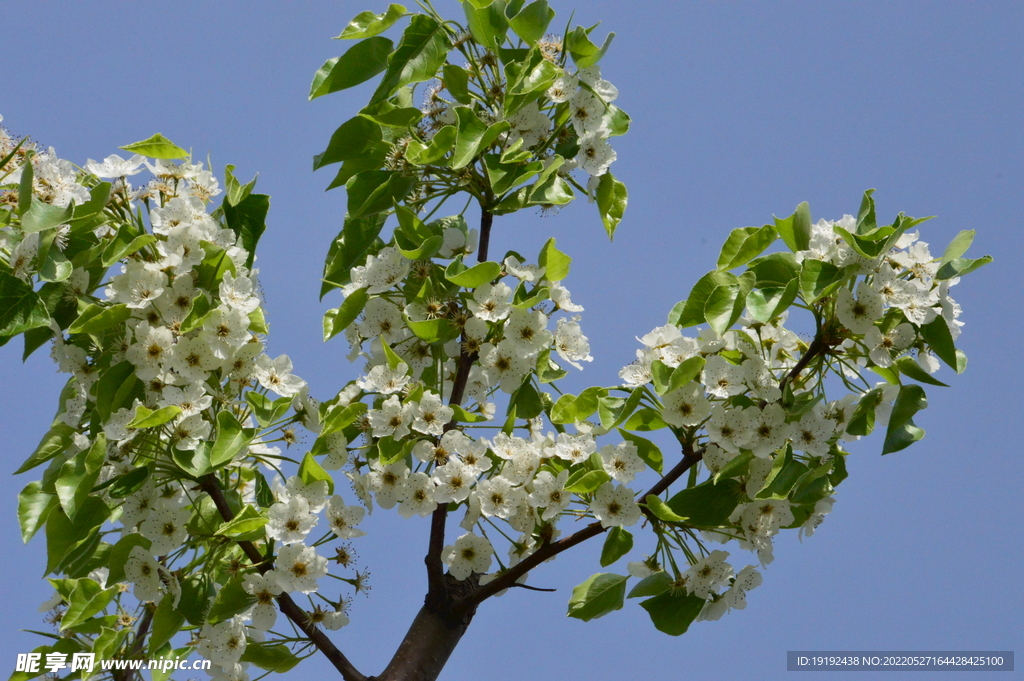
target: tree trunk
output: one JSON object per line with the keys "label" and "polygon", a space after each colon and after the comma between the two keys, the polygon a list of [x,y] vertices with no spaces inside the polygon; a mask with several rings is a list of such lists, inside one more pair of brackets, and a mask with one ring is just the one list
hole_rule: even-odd
{"label": "tree trunk", "polygon": [[457,599],[477,586],[478,574],[461,582],[445,574],[445,594],[429,594],[387,667],[379,676],[372,677],[367,681],[433,681],[438,678],[444,666],[470,624],[475,613],[475,607],[465,612],[459,612],[453,607]]}

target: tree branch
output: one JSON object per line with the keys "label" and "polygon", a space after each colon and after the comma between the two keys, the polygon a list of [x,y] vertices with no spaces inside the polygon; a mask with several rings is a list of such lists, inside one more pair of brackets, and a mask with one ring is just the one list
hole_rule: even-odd
{"label": "tree branch", "polygon": [[[323,632],[310,621],[306,612],[292,600],[286,592],[276,597],[282,613],[298,627],[338,670],[346,681],[367,681],[367,677],[358,671],[346,657]],[[201,486],[210,496],[223,519],[227,522],[234,518],[234,514],[226,500],[215,475],[211,473],[202,478]],[[237,541],[239,546],[262,575],[273,568],[251,541]]]}
{"label": "tree branch", "polygon": [[780,390],[784,395],[786,385],[796,379],[802,371],[806,368],[810,361],[824,350],[824,344],[822,338],[822,334],[819,332],[808,347],[804,354],[793,368],[780,382]]}
{"label": "tree branch", "polygon": [[[517,586],[516,581],[524,574],[545,561],[574,546],[602,533],[606,530],[598,520],[569,536],[545,545],[516,565],[510,568],[499,577],[475,590],[459,603],[458,607],[476,607],[484,600],[507,588]],[[659,495],[703,457],[704,449],[694,451],[688,445],[684,445],[684,456],[674,468],[640,497],[644,499],[651,494]]]}
{"label": "tree branch", "polygon": [[[444,596],[447,591],[441,554],[444,546],[447,512],[447,504],[441,504],[434,511],[431,518],[431,527],[427,553],[424,559],[427,571],[428,585],[428,600],[444,600]],[[478,353],[468,353],[463,350],[460,355],[448,405],[461,405],[472,366],[478,358]],[[478,262],[487,261],[490,234],[494,216],[482,207],[480,226],[480,232],[478,252]],[[453,421],[445,426],[445,433],[455,426]]]}

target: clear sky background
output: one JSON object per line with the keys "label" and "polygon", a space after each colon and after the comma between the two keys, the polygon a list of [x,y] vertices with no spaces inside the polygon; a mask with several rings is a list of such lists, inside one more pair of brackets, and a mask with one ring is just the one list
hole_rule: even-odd
{"label": "clear sky background", "polygon": [[[606,240],[594,207],[580,200],[558,214],[496,219],[491,251],[534,254],[550,234],[575,260],[567,285],[581,305],[595,360],[584,374],[589,384],[613,385],[637,346],[636,337],[663,323],[667,312],[713,264],[729,229],[772,221],[807,199],[815,220],[856,213],[863,190],[875,186],[880,217],[938,215],[921,229],[936,255],[961,228],[979,231],[971,255],[992,254],[997,260],[953,289],[966,323],[959,345],[971,359],[965,375],[939,374],[952,388],[928,388],[930,407],[915,419],[928,436],[909,450],[882,458],[879,436],[851,445],[850,478],[839,488],[835,509],[815,536],[800,543],[787,531],[747,608],[673,638],[657,632],[637,603],[590,624],[564,617],[571,587],[598,570],[599,544],[586,545],[533,572],[530,583],[559,589],[556,594],[518,591],[484,604],[441,678],[498,681],[576,676],[589,679],[773,679],[786,677],[786,650],[1023,650],[1022,603],[1021,323],[1022,193],[1024,186],[1024,9],[1019,2],[696,3],[553,0],[559,27],[575,8],[576,22],[619,33],[601,66],[634,121],[630,134],[612,141],[619,158],[612,170],[629,186],[630,205],[613,244]],[[159,131],[204,159],[210,152],[217,175],[231,162],[243,179],[260,172],[258,190],[274,197],[258,260],[271,326],[270,353],[289,353],[316,396],[328,397],[354,376],[341,339],[321,343],[321,316],[340,296],[317,302],[323,257],[344,216],[343,191],[322,192],[334,170],[311,173],[311,158],[366,99],[372,85],[306,102],[315,69],[351,44],[331,40],[357,11],[386,5],[372,2],[218,2],[132,3],[95,0],[88,3],[4,2],[0,110],[6,127],[56,148],[60,156],[82,164]],[[351,626],[330,635],[365,674],[380,673],[422,601],[427,524],[377,510],[355,548],[372,572],[373,592],[354,602]],[[4,615],[0,630],[0,674],[40,640],[20,629],[42,628],[35,607],[52,592],[43,581],[44,541],[20,545],[14,496],[33,476],[0,476],[0,530]],[[62,381],[43,349],[22,365],[20,341],[0,349],[0,453],[8,473],[19,465],[49,425]],[[334,670],[314,656],[286,678],[331,678]],[[570,391],[586,385],[578,374],[566,383]],[[454,1],[438,7],[461,18]],[[829,680],[866,677],[832,672]]]}

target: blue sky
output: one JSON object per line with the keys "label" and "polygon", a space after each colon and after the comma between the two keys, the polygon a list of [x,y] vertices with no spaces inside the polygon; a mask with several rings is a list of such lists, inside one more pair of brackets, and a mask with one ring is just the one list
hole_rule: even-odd
{"label": "blue sky", "polygon": [[[601,681],[628,678],[783,678],[787,650],[1012,650],[1022,643],[1021,456],[1021,325],[1022,189],[1024,185],[1024,47],[1021,4],[934,2],[780,3],[556,2],[556,27],[575,9],[577,22],[619,34],[601,66],[633,120],[631,133],[613,141],[619,156],[613,170],[630,187],[630,206],[613,244],[606,240],[594,207],[580,201],[557,214],[496,219],[491,251],[534,253],[551,234],[575,260],[567,285],[585,309],[583,323],[596,361],[565,387],[617,383],[617,370],[632,359],[638,336],[663,323],[666,313],[714,263],[728,229],[767,222],[807,199],[815,219],[856,212],[864,188],[875,187],[880,217],[937,215],[921,232],[938,253],[961,228],[978,230],[973,255],[991,253],[997,260],[953,289],[967,323],[959,344],[971,360],[965,375],[939,374],[952,388],[929,388],[930,407],[916,419],[928,436],[911,449],[882,458],[877,437],[851,445],[850,477],[839,489],[834,511],[811,539],[783,538],[748,608],[674,638],[659,634],[636,604],[589,624],[563,616],[571,587],[598,570],[599,545],[585,546],[534,572],[531,583],[559,589],[555,594],[518,591],[484,604],[442,678],[524,679],[575,676]],[[368,97],[367,86],[307,103],[308,85],[317,67],[349,46],[332,40],[356,12],[385,3],[126,3],[97,0],[89,3],[7,3],[4,8],[5,77],[0,97],[4,126],[56,148],[61,157],[84,163],[159,131],[204,159],[209,152],[218,175],[229,162],[274,200],[258,259],[271,326],[270,353],[289,353],[316,395],[329,396],[354,375],[340,340],[321,343],[321,314],[338,299],[317,300],[323,256],[345,213],[342,191],[322,192],[332,176],[311,173],[311,158]],[[373,591],[352,607],[353,624],[332,636],[365,674],[380,672],[422,601],[426,525],[377,511],[356,548],[372,572]],[[32,477],[1,477],[0,538],[11,553],[2,568],[6,615],[0,634],[0,669],[39,641],[19,629],[42,628],[35,607],[48,596],[41,538],[24,548],[18,538],[15,495]],[[0,430],[6,470],[16,468],[48,426],[61,382],[44,350],[22,365],[18,342],[0,349]],[[314,657],[287,676],[296,679],[334,671]],[[439,2],[442,12],[459,17],[455,2]]]}

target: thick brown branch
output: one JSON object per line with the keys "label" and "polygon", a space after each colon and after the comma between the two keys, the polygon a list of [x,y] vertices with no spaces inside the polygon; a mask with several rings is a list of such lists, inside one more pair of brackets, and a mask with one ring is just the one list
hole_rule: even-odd
{"label": "thick brown branch", "polygon": [[[367,677],[358,671],[346,657],[323,632],[310,621],[306,612],[285,593],[277,597],[281,612],[298,627],[338,670],[346,681],[367,681]],[[202,489],[208,493],[225,521],[230,521],[235,517],[227,501],[214,474],[207,474],[201,481]],[[252,543],[247,541],[237,541],[241,549],[262,574],[271,570],[272,566]]]}
{"label": "thick brown branch", "polygon": [[485,209],[482,209],[479,240],[478,255],[478,262],[483,262],[487,260],[488,254],[490,233],[493,220],[493,215]]}
{"label": "thick brown branch", "polygon": [[[445,601],[445,591],[444,568],[441,556],[444,544],[447,514],[447,504],[440,504],[432,514],[428,550],[424,560],[426,566],[428,581],[428,601],[437,602]],[[469,353],[464,350],[460,355],[449,401],[449,405],[461,405],[465,395],[465,391],[472,366],[478,359],[477,353]],[[486,210],[482,209],[480,225],[480,232],[478,254],[478,261],[483,262],[487,260],[490,234],[494,216]],[[454,427],[454,422],[446,425],[445,432]]]}

